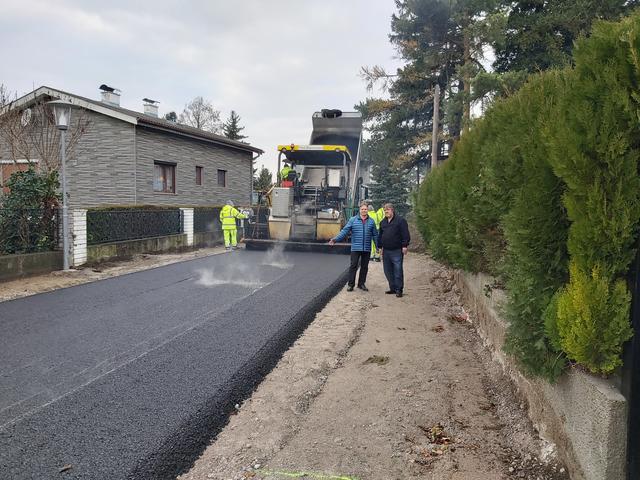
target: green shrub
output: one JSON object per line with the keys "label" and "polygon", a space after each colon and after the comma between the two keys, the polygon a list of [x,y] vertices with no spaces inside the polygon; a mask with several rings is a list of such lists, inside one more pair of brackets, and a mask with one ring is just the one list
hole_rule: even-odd
{"label": "green shrub", "polygon": [[474,146],[483,140],[484,122],[480,121],[465,137],[465,141],[458,142],[450,158],[444,166],[435,169],[422,184],[418,194],[416,210],[418,221],[418,226],[434,257],[458,267],[473,271],[481,271],[486,263],[484,255],[485,244],[483,236],[489,230],[483,226],[485,218],[478,215],[477,203],[479,196],[480,158],[474,154]]}
{"label": "green shrub", "polygon": [[418,225],[435,257],[458,267],[502,276],[507,286],[508,301],[505,310],[509,324],[505,348],[519,359],[524,371],[554,379],[568,358],[597,373],[608,373],[621,363],[622,344],[632,335],[628,320],[630,297],[624,279],[635,253],[640,217],[640,93],[640,13],[616,23],[599,22],[590,38],[578,40],[575,50],[575,68],[534,75],[515,95],[495,103],[459,142],[448,161],[429,176],[420,189],[418,200]]}
{"label": "green shrub", "polygon": [[594,266],[590,273],[582,271],[577,263],[572,261],[570,268],[571,282],[561,290],[557,298],[557,317],[555,326],[550,322],[550,330],[558,332],[555,337],[568,357],[596,373],[609,373],[622,364],[621,357],[623,343],[632,337],[632,331],[629,323],[630,295],[623,279],[613,280],[598,266]]}
{"label": "green shrub", "polygon": [[637,61],[639,53],[640,16],[636,15],[618,23],[602,22],[595,25],[591,38],[578,41],[574,50],[576,67],[563,83],[560,101],[546,132],[550,147],[550,159],[555,173],[566,185],[563,201],[571,222],[567,244],[572,266],[568,285],[559,291],[555,330],[552,317],[548,319],[547,330],[557,334],[557,341],[569,358],[598,373],[609,373],[621,363],[622,343],[632,336],[628,318],[630,297],[624,280],[634,255],[640,214],[640,178],[638,174],[640,151],[639,98],[637,92],[640,71]]}
{"label": "green shrub", "polygon": [[521,179],[520,186],[511,181],[515,191],[510,199],[509,210],[502,218],[508,246],[504,270],[508,296],[505,312],[509,325],[504,349],[516,356],[525,372],[543,376],[552,380],[556,378],[567,361],[545,334],[545,313],[554,294],[568,279],[568,255],[566,246],[569,224],[565,210],[562,204],[563,182],[555,176],[549,163],[549,148],[543,136],[543,126],[548,120],[557,101],[559,84],[568,71],[542,73],[533,77],[509,102],[511,106],[511,136],[518,140],[517,148],[511,148],[511,154],[520,171],[512,173]]}
{"label": "green shrub", "polygon": [[597,22],[591,38],[578,41],[574,50],[576,68],[562,85],[561,100],[546,133],[550,146],[550,159],[555,172],[566,184],[564,201],[571,224],[568,241],[568,248],[572,258],[583,271],[589,271],[597,264],[611,276],[625,274],[635,254],[634,246],[640,214],[640,180],[638,174],[640,131],[638,96],[637,90],[640,79],[636,60],[640,52],[637,35],[640,28],[640,15],[635,15],[619,23]]}
{"label": "green shrub", "polygon": [[8,254],[27,253],[50,250],[56,248],[56,224],[55,219],[56,209],[60,198],[57,192],[59,184],[57,172],[43,173],[37,173],[33,168],[26,171],[13,173],[9,179],[6,185],[10,189],[9,193],[2,198],[0,204],[0,253]]}

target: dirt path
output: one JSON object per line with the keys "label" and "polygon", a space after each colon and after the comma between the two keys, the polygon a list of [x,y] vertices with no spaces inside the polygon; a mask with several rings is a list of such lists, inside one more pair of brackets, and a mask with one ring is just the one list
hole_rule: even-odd
{"label": "dirt path", "polygon": [[485,351],[462,306],[450,272],[426,256],[411,253],[405,262],[406,294],[402,299],[382,293],[386,288],[381,264],[371,264],[369,282],[370,293],[343,291],[332,300],[247,401],[237,407],[238,412],[194,466],[181,480],[210,479],[276,479],[299,478],[332,480],[491,479],[527,478],[535,480],[568,478],[561,467],[554,463],[553,449],[537,437],[511,389]]}

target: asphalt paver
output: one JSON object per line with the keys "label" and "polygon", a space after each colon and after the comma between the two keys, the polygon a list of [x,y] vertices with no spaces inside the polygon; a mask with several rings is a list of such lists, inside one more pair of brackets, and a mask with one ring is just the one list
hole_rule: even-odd
{"label": "asphalt paver", "polygon": [[243,251],[202,258],[16,300],[0,304],[0,478],[19,479],[80,478],[84,479],[173,478],[188,468],[225,423],[236,407],[254,388],[325,303],[344,283],[348,260],[344,256],[306,253],[278,254]]}

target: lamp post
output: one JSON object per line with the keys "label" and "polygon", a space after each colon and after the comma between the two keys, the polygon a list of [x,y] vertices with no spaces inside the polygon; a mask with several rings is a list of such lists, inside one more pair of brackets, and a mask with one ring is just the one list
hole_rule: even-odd
{"label": "lamp post", "polygon": [[52,107],[55,119],[56,125],[60,132],[60,156],[62,176],[63,216],[63,270],[69,270],[69,238],[68,215],[66,179],[66,170],[65,166],[66,160],[66,132],[70,125],[71,111],[72,103],[64,100],[56,100],[47,103]]}

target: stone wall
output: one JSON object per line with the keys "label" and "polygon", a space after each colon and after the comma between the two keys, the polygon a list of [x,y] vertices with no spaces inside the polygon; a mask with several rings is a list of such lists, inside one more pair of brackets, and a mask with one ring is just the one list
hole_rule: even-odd
{"label": "stone wall", "polygon": [[473,321],[484,341],[515,385],[519,394],[528,406],[528,414],[542,436],[556,445],[560,459],[565,463],[573,480],[626,480],[627,421],[628,409],[626,401],[613,381],[594,376],[576,368],[569,370],[553,385],[541,379],[526,377],[519,372],[514,359],[503,352],[503,347],[507,324],[499,315],[500,307],[505,298],[501,290],[490,290],[489,296],[485,295],[485,286],[494,284],[493,279],[487,275],[457,271],[456,282],[461,290],[465,304],[473,310]]}

